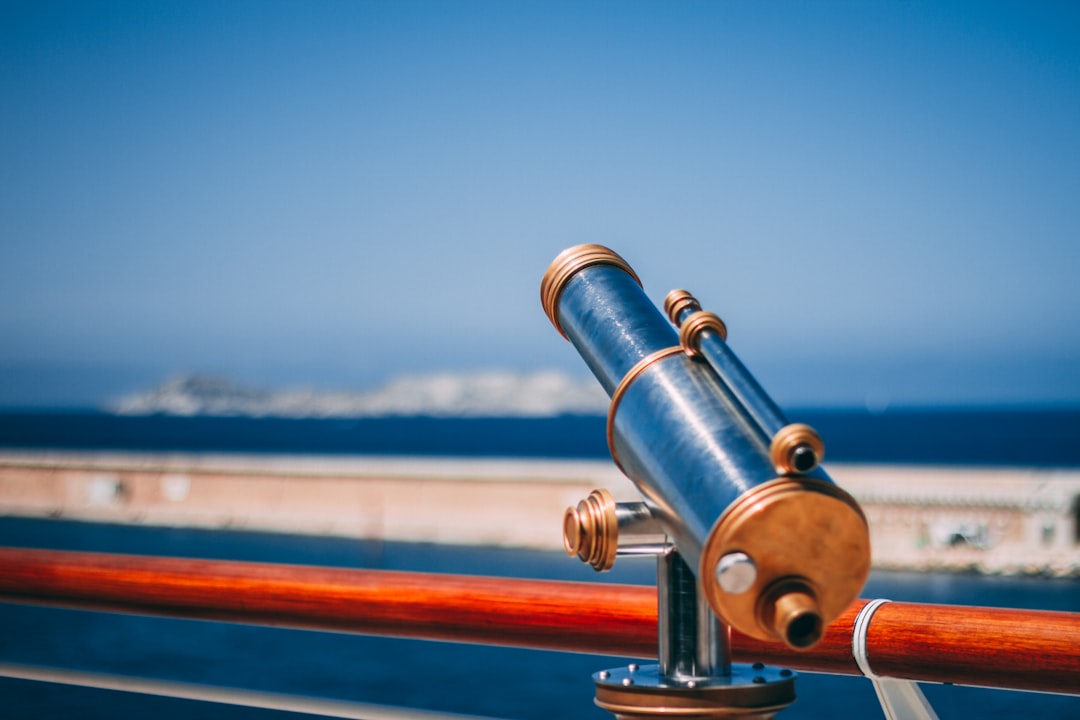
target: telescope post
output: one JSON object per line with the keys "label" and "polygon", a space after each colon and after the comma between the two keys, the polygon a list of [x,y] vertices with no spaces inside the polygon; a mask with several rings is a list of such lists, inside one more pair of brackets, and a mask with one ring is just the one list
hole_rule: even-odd
{"label": "telescope post", "polygon": [[619,720],[643,720],[673,714],[681,718],[738,718],[767,720],[795,700],[793,670],[769,668],[761,664],[731,664],[730,627],[717,617],[700,592],[695,574],[672,544],[657,536],[658,528],[644,503],[616,503],[606,490],[595,490],[575,508],[568,508],[564,522],[564,545],[569,555],[575,555],[599,570],[611,569],[615,555],[657,556],[658,664],[645,665],[631,664],[594,673],[597,705],[613,713]]}

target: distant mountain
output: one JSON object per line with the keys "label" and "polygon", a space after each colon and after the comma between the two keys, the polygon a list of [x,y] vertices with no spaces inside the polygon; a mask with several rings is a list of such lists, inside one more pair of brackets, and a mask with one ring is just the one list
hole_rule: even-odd
{"label": "distant mountain", "polygon": [[150,414],[228,416],[313,417],[432,416],[461,417],[540,417],[567,414],[591,415],[606,414],[609,400],[595,380],[577,380],[556,372],[513,373],[507,372],[488,372],[475,374],[441,374],[400,378],[371,393],[323,393],[306,390],[278,392],[244,386],[222,378],[200,375],[186,375],[173,379],[154,389],[110,403],[106,409],[112,412],[129,415]]}

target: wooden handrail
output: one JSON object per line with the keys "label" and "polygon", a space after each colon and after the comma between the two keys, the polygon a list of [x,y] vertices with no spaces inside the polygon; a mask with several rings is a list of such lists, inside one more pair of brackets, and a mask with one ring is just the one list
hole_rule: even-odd
{"label": "wooden handrail", "polygon": [[[656,595],[653,587],[348,569],[30,549],[0,548],[0,600],[88,609],[435,640],[466,642],[644,658],[656,657]],[[875,674],[912,680],[1063,693],[1080,692],[1080,613],[966,607],[894,602],[883,605],[875,612],[867,634],[868,657]],[[852,629],[865,601],[859,600],[829,627],[821,644],[803,653],[733,632],[732,655],[737,662],[759,661],[806,671],[860,675],[852,655]]]}

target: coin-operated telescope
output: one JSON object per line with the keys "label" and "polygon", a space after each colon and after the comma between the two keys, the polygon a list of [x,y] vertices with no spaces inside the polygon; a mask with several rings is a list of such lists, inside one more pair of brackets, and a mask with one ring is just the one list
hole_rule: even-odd
{"label": "coin-operated telescope", "polygon": [[676,289],[665,299],[666,316],[648,299],[634,270],[614,251],[599,245],[582,245],[560,252],[546,272],[541,285],[542,306],[557,330],[573,344],[611,398],[606,435],[613,460],[641,492],[642,503],[616,504],[606,491],[596,491],[565,514],[565,548],[602,571],[611,567],[617,554],[658,554],[659,665],[604,671],[595,676],[598,704],[627,719],[673,713],[690,717],[769,717],[794,700],[793,673],[759,666],[732,667],[727,643],[729,625],[753,637],[804,650],[818,643],[826,627],[858,596],[870,570],[870,550],[867,523],[856,501],[832,482],[819,465],[825,449],[817,433],[806,425],[790,424],[726,344],[726,327],[717,315],[704,311],[689,293]]}

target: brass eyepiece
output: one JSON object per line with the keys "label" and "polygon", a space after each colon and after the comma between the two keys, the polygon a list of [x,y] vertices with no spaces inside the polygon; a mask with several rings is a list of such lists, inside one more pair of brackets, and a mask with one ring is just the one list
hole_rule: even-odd
{"label": "brass eyepiece", "polygon": [[543,276],[541,284],[541,304],[547,316],[563,337],[567,337],[558,320],[558,304],[559,298],[567,282],[577,273],[583,269],[594,265],[605,264],[617,267],[629,274],[640,287],[641,282],[636,273],[624,259],[612,250],[600,244],[583,244],[566,249],[557,255]]}
{"label": "brass eyepiece", "polygon": [[823,441],[816,431],[807,424],[794,423],[782,427],[773,437],[770,448],[770,456],[778,474],[805,474],[817,467],[823,459],[825,450]]}
{"label": "brass eyepiece", "polygon": [[769,628],[786,644],[796,650],[808,649],[819,642],[824,632],[824,622],[816,598],[808,586],[798,581],[784,581],[771,592],[764,595],[760,611],[762,625]]}

